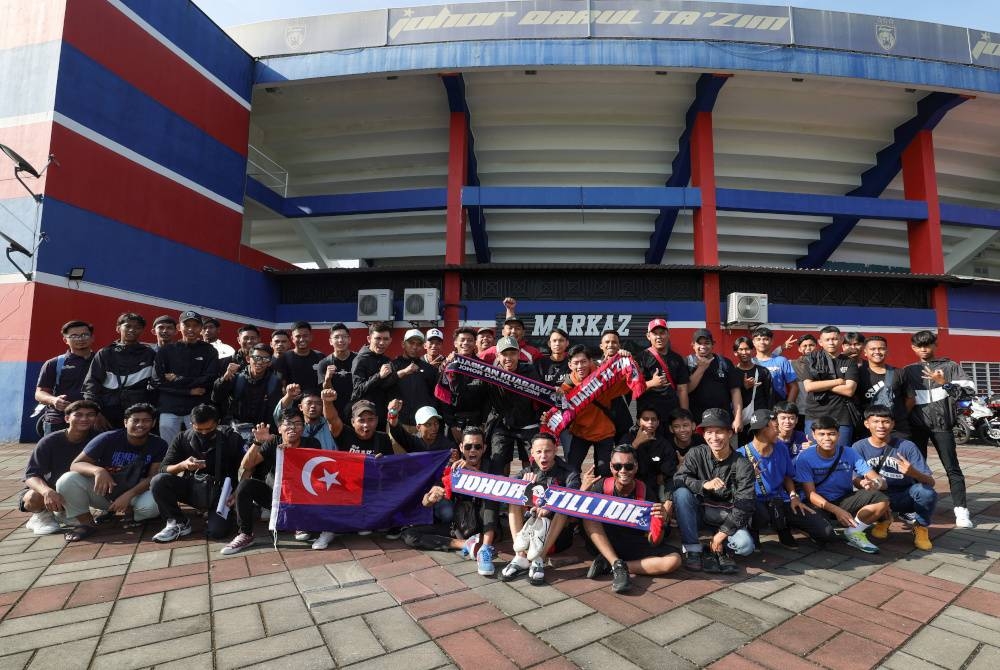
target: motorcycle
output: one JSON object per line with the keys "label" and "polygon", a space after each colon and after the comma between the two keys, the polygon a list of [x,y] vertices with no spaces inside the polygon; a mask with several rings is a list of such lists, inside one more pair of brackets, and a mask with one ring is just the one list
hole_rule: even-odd
{"label": "motorcycle", "polygon": [[1000,410],[1000,402],[994,402],[992,397],[988,403],[985,397],[968,394],[963,394],[955,403],[957,419],[953,431],[955,435],[956,444],[964,444],[973,438],[981,440],[993,446],[1000,446],[1000,418],[994,410],[994,405]]}

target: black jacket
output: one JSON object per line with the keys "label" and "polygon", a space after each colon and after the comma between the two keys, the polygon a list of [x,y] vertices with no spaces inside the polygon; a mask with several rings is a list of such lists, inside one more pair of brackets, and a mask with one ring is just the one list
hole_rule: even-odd
{"label": "black jacket", "polygon": [[[218,354],[216,349],[209,343],[200,340],[192,344],[181,342],[171,343],[159,349],[156,354],[151,386],[159,391],[159,410],[163,413],[183,415],[189,413],[196,405],[209,402],[214,382],[219,375]],[[204,395],[192,395],[191,390],[198,388],[205,389]],[[166,379],[166,374],[173,374],[177,377],[172,382]]]}
{"label": "black jacket", "polygon": [[[704,503],[725,506],[733,506],[719,530],[729,535],[748,527],[754,513],[756,502],[756,496],[754,488],[755,477],[752,465],[745,457],[734,451],[724,461],[716,461],[708,445],[702,445],[689,449],[673,481],[674,490],[685,487],[701,498]],[[703,490],[703,483],[718,477],[726,483],[726,488],[716,491]]]}
{"label": "black jacket", "polygon": [[274,408],[283,396],[283,381],[279,373],[270,368],[261,379],[255,380],[250,375],[249,368],[245,368],[229,380],[224,380],[220,377],[214,384],[211,396],[211,400],[219,409],[226,422],[232,421],[255,424],[262,423],[273,425],[273,414]]}
{"label": "black jacket", "polygon": [[418,366],[420,372],[398,379],[396,397],[402,399],[404,403],[400,413],[400,422],[406,425],[415,425],[414,413],[423,406],[437,407],[438,403],[434,395],[434,391],[440,371],[421,357],[413,358],[406,356],[400,356],[392,362],[393,369],[396,373],[414,363]]}
{"label": "black jacket", "polygon": [[386,378],[379,377],[379,371],[384,364],[391,364],[391,360],[386,356],[372,352],[366,344],[358,353],[354,361],[352,369],[353,383],[352,404],[363,399],[373,402],[376,407],[376,414],[379,419],[379,427],[384,425],[389,400],[394,399],[389,396],[395,394],[399,379],[395,371],[391,372]]}
{"label": "black jacket", "polygon": [[[160,472],[166,472],[166,467],[182,462],[191,457],[204,460],[206,465],[205,469],[200,471],[211,475],[220,482],[226,477],[230,477],[234,489],[238,482],[238,472],[243,456],[243,442],[240,435],[227,427],[220,426],[212,438],[202,443],[194,430],[185,430],[178,434],[170,444],[160,466]],[[216,461],[220,448],[222,461],[221,473],[216,471]]]}
{"label": "black jacket", "polygon": [[140,402],[155,403],[156,395],[150,388],[150,381],[152,377],[156,352],[145,344],[137,343],[126,346],[116,342],[103,348],[95,354],[83,383],[83,398],[97,402],[101,406],[102,412],[115,426],[120,423],[124,410],[131,405]]}
{"label": "black jacket", "polygon": [[[490,409],[489,423],[492,429],[501,427],[511,430],[523,429],[528,426],[538,427],[542,413],[541,407],[528,397],[506,390],[494,384],[488,384],[487,392]],[[519,375],[533,379],[539,380],[539,374],[536,366],[521,362],[515,372]]]}

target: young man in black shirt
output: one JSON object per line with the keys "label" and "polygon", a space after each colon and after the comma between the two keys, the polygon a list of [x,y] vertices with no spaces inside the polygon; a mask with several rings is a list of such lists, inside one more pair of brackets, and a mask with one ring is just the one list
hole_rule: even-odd
{"label": "young man in black shirt", "polygon": [[743,375],[725,358],[713,353],[714,339],[710,331],[706,329],[699,329],[694,332],[692,339],[693,353],[687,356],[686,360],[689,376],[688,389],[689,409],[696,416],[700,416],[705,410],[713,408],[725,408],[733,417],[733,430],[738,431],[742,426],[742,398],[740,390],[743,385]]}
{"label": "young man in black shirt", "polygon": [[212,394],[212,402],[219,408],[226,423],[235,423],[240,431],[248,431],[260,423],[272,423],[273,409],[282,397],[283,382],[279,373],[272,369],[272,351],[267,344],[255,344],[248,357],[248,365],[230,376],[231,369],[214,383]]}
{"label": "young man in black shirt", "polygon": [[357,354],[350,350],[351,339],[350,332],[346,325],[342,323],[335,323],[330,330],[330,343],[333,348],[332,353],[320,361],[317,368],[318,378],[323,389],[331,388],[337,392],[337,409],[342,419],[349,419],[349,407],[353,388],[352,367]]}
{"label": "young man in black shirt", "polygon": [[[441,404],[441,412],[452,438],[457,441],[461,441],[464,428],[471,426],[483,427],[487,409],[487,385],[484,381],[463,375],[456,375],[450,378],[451,400],[450,404]],[[445,364],[452,362],[456,354],[471,358],[477,358],[476,331],[468,327],[459,327],[454,334],[454,350],[447,358]]]}
{"label": "young man in black shirt", "polygon": [[542,381],[551,386],[559,386],[570,372],[568,351],[569,347],[569,334],[560,328],[554,328],[548,338],[549,355],[540,357],[536,362]]}
{"label": "young man in black shirt", "polygon": [[396,399],[389,403],[388,418],[389,433],[392,439],[402,450],[408,453],[441,450],[448,450],[453,452],[453,456],[457,457],[457,446],[448,433],[444,429],[442,417],[433,406],[425,406],[418,409],[414,414],[417,429],[415,434],[409,432],[401,424],[401,411],[404,404],[402,400]]}
{"label": "young man in black shirt", "polygon": [[[386,323],[374,323],[369,326],[367,344],[361,347],[354,361],[352,369],[353,391],[351,397],[352,404],[362,400],[369,401],[374,407],[379,429],[385,429],[385,417],[389,401],[398,395],[397,387],[399,380],[399,375],[389,358],[385,354],[391,343],[391,330]],[[411,374],[419,369],[415,364],[406,368],[406,374]]]}
{"label": "young man in black shirt", "polygon": [[855,397],[861,413],[873,405],[882,405],[892,409],[894,424],[893,434],[903,437],[908,437],[910,432],[903,370],[890,365],[886,362],[887,354],[887,341],[883,336],[874,335],[867,338],[864,344],[864,360],[860,363],[858,384]]}
{"label": "young man in black shirt", "polygon": [[405,429],[412,433],[417,430],[413,412],[422,407],[436,404],[434,392],[438,377],[438,368],[424,358],[425,335],[419,329],[411,329],[405,332],[403,343],[403,353],[391,363],[398,380],[393,396],[403,400],[403,405],[399,410],[400,414],[399,419]]}
{"label": "young man in black shirt", "polygon": [[277,450],[288,448],[318,448],[319,444],[314,439],[301,437],[305,419],[297,408],[285,411],[279,426],[279,439],[275,439],[271,434],[267,424],[263,423],[257,425],[254,430],[254,439],[244,455],[240,465],[243,477],[236,488],[234,499],[237,518],[238,534],[220,553],[224,555],[235,554],[253,545],[255,541],[253,526],[257,513],[256,507],[270,509],[273,494],[272,489],[261,479],[250,477],[259,468],[265,476],[275,471]]}
{"label": "young man in black shirt", "polygon": [[665,502],[667,519],[672,511],[672,482],[680,461],[671,441],[661,436],[659,430],[660,421],[654,410],[647,408],[640,412],[636,425],[629,433],[629,442],[634,450],[638,466],[637,478],[643,482],[647,500],[654,502]]}
{"label": "young man in black shirt", "polygon": [[323,353],[311,348],[312,336],[312,328],[310,323],[305,321],[294,322],[291,332],[292,349],[281,354],[274,365],[275,369],[281,374],[285,384],[298,384],[304,393],[318,393],[320,389],[320,380],[318,374],[318,364],[324,357]]}
{"label": "young man in black shirt", "polygon": [[820,348],[804,356],[803,369],[800,375],[805,390],[804,409],[806,419],[805,432],[811,438],[811,424],[818,416],[831,416],[838,422],[840,434],[838,445],[850,446],[857,415],[852,397],[856,389],[859,376],[857,362],[841,352],[841,332],[836,326],[827,326],[821,330],[819,340]]}
{"label": "young man in black shirt", "polygon": [[[178,434],[169,446],[161,464],[159,473],[151,479],[150,488],[166,526],[152,538],[156,543],[169,543],[191,533],[191,525],[187,515],[180,509],[179,502],[184,502],[194,507],[198,504],[194,489],[198,485],[193,474],[207,474],[213,478],[213,490],[205,509],[198,509],[209,513],[206,534],[210,539],[220,539],[230,532],[231,524],[215,512],[224,481],[228,477],[232,486],[238,482],[238,471],[243,455],[243,442],[239,434],[229,428],[219,426],[220,414],[213,405],[201,404],[192,409],[190,418],[191,428]],[[234,498],[231,494],[227,504],[232,505]]]}
{"label": "young man in black shirt", "polygon": [[668,439],[677,455],[680,462],[691,448],[706,444],[703,436],[696,431],[698,424],[689,410],[677,408],[667,416]]}
{"label": "young man in black shirt", "polygon": [[[490,454],[495,474],[509,474],[515,448],[521,457],[522,464],[527,461],[527,454],[524,450],[532,436],[539,429],[541,410],[531,399],[493,384],[488,384],[487,392],[489,400],[490,414],[486,427],[491,449]],[[520,348],[516,339],[510,335],[499,338],[496,347],[496,366],[506,371],[537,380],[539,375],[534,364],[519,362]]]}
{"label": "young man in black shirt", "polygon": [[114,430],[123,424],[125,408],[137,403],[154,403],[156,395],[149,387],[153,372],[156,353],[153,349],[138,340],[147,322],[141,315],[133,313],[123,313],[117,318],[116,327],[119,337],[117,341],[101,349],[95,354],[83,383],[83,398],[97,403],[101,408],[95,427],[99,430]]}
{"label": "young man in black shirt", "polygon": [[86,445],[96,434],[93,428],[100,407],[92,401],[78,400],[65,407],[64,420],[68,427],[48,434],[39,441],[31,453],[24,475],[25,488],[18,497],[20,511],[33,514],[25,526],[36,535],[44,535],[59,532],[62,528],[53,513],[64,511],[64,499],[56,490],[56,483],[61,476],[70,470],[70,466]]}
{"label": "young man in black shirt", "polygon": [[92,347],[93,337],[93,325],[83,321],[71,321],[61,326],[62,339],[68,348],[66,352],[45,362],[41,368],[34,396],[36,401],[43,407],[41,436],[68,427],[65,421],[65,412],[68,405],[83,398],[83,383],[94,355]]}
{"label": "young man in black shirt", "polygon": [[351,410],[351,425],[344,424],[340,419],[335,407],[336,396],[332,389],[325,389],[321,394],[324,415],[329,423],[330,430],[337,442],[338,450],[375,456],[385,456],[394,454],[389,435],[377,430],[376,407],[369,401],[363,400],[353,403]]}

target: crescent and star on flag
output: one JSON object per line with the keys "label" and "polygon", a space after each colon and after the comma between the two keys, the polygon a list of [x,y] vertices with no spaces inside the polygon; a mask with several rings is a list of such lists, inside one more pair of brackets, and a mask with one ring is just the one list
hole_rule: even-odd
{"label": "crescent and star on flag", "polygon": [[[301,477],[303,487],[312,495],[316,496],[318,495],[313,486],[312,480],[313,476],[313,472],[320,464],[325,462],[336,463],[334,459],[324,456],[320,456],[309,459],[303,466]],[[342,486],[342,483],[338,480],[339,471],[331,472],[323,467],[323,475],[317,479],[326,485],[327,492],[335,485]]]}

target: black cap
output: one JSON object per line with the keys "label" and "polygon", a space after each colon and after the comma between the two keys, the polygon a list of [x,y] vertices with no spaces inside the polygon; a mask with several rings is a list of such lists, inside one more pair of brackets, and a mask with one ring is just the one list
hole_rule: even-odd
{"label": "black cap", "polygon": [[176,326],[177,322],[173,317],[166,315],[161,315],[156,318],[153,322],[154,326],[158,325],[162,323],[169,323]]}
{"label": "black cap", "polygon": [[192,310],[188,310],[183,312],[179,315],[178,322],[182,324],[189,320],[195,320],[202,324],[202,317],[196,312]]}
{"label": "black cap", "polygon": [[732,428],[732,418],[729,412],[720,408],[712,408],[704,411],[701,418],[700,428],[715,427],[728,428]]}
{"label": "black cap", "polygon": [[750,430],[759,430],[767,426],[769,422],[775,418],[775,415],[769,409],[758,409],[753,414],[750,420],[749,427]]}
{"label": "black cap", "polygon": [[714,343],[714,338],[712,334],[709,330],[705,329],[699,329],[695,330],[692,336],[692,342],[697,343],[699,339],[703,338],[708,340]]}

